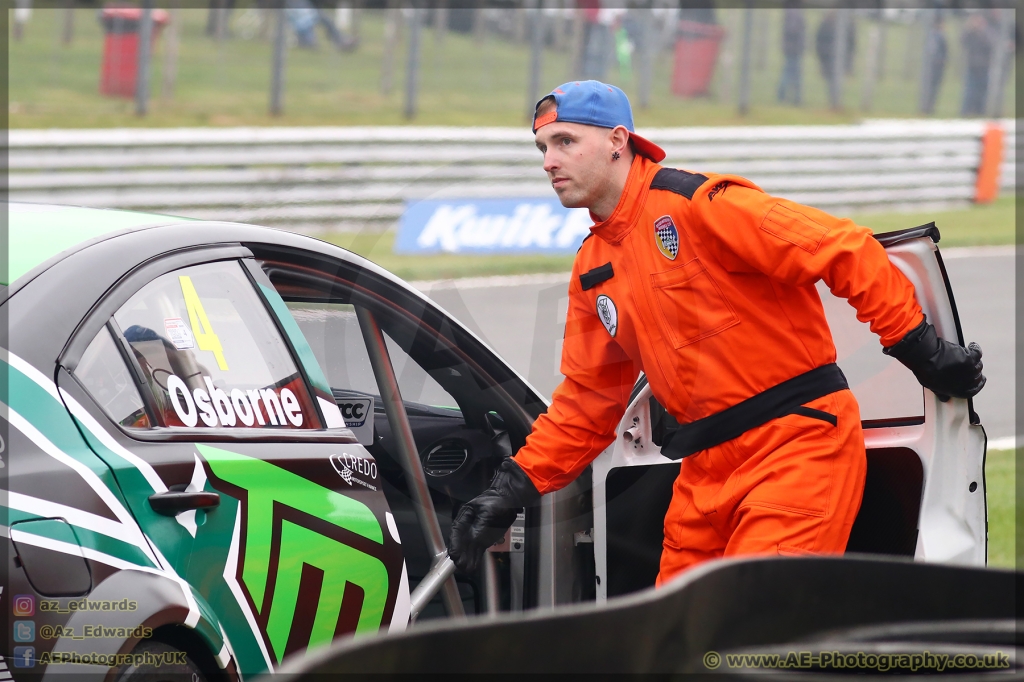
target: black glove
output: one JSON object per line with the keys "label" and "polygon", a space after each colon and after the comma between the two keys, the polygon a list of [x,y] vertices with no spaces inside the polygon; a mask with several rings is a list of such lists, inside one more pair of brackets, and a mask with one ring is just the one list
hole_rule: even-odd
{"label": "black glove", "polygon": [[466,573],[474,571],[486,550],[491,546],[499,542],[515,520],[520,509],[538,502],[540,494],[525,472],[510,458],[505,458],[494,475],[489,488],[462,506],[452,525],[449,554],[459,570]]}
{"label": "black glove", "polygon": [[986,378],[983,374],[982,351],[977,343],[971,342],[967,349],[938,337],[933,326],[924,320],[894,345],[883,349],[884,353],[895,358],[911,370],[922,386],[934,392],[943,403],[951,397],[966,398],[974,396],[985,386]]}

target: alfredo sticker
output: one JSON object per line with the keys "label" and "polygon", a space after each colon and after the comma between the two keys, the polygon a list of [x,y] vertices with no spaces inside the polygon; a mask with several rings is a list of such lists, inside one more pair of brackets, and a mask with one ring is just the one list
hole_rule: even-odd
{"label": "alfredo sticker", "polygon": [[350,486],[358,485],[373,491],[377,490],[376,484],[378,476],[377,466],[374,460],[361,456],[345,453],[339,454],[331,454],[330,461],[332,466],[346,484]]}

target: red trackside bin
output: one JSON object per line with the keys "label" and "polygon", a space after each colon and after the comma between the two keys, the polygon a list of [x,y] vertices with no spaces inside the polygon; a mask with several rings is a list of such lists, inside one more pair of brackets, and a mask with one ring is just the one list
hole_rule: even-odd
{"label": "red trackside bin", "polygon": [[720,44],[725,32],[721,26],[685,20],[679,20],[678,27],[672,85],[672,90],[674,94],[686,97],[698,96],[707,94],[717,60]]}
{"label": "red trackside bin", "polygon": [[[100,92],[105,95],[127,97],[133,97],[136,89],[139,35],[142,16],[142,9],[133,7],[109,7],[102,10],[101,19],[105,32],[104,48],[101,72]],[[168,22],[168,13],[163,10],[152,10],[153,29],[151,47],[155,44],[159,31]]]}

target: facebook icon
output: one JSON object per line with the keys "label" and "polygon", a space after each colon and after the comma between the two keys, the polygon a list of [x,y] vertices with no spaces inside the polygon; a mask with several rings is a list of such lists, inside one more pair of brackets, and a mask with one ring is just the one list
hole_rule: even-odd
{"label": "facebook icon", "polygon": [[33,668],[35,665],[35,651],[34,647],[28,646],[20,646],[18,647],[14,647],[14,666],[18,668]]}

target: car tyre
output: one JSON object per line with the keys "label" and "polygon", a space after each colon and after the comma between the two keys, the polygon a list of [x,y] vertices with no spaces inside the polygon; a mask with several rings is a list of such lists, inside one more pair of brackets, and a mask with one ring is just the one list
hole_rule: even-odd
{"label": "car tyre", "polygon": [[[157,640],[147,640],[142,642],[132,651],[133,655],[142,654],[145,660],[122,666],[113,678],[117,682],[207,682],[207,678],[200,667],[186,652]],[[157,664],[158,661],[174,658],[176,654],[184,654],[184,663],[173,662]]]}

